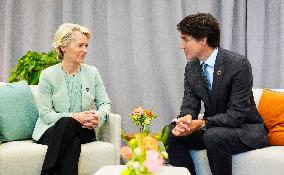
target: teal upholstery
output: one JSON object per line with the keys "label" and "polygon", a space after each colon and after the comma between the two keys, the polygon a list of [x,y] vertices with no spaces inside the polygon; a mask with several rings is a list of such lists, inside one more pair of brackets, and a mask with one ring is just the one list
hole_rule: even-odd
{"label": "teal upholstery", "polygon": [[[82,144],[81,149],[81,153],[79,161],[78,174],[81,175],[90,175],[94,174],[97,170],[103,166],[108,165],[119,164],[120,160],[119,150],[120,150],[121,139],[120,135],[121,123],[121,116],[117,114],[110,113],[106,118],[106,123],[96,132],[98,141],[84,144]],[[13,141],[4,143],[0,145],[0,175],[40,175],[41,169],[46,152],[48,146],[35,143],[35,141],[30,139],[19,141]],[[34,100],[37,106],[39,101],[38,90],[38,85],[30,85],[29,87],[33,95]],[[10,105],[11,100],[7,101],[8,100],[2,98],[2,91],[0,91],[0,95],[1,111],[3,106],[3,101],[5,104],[5,108]],[[12,94],[18,96],[17,91],[13,91],[10,95],[12,99]],[[0,82],[0,88],[7,83]],[[16,109],[21,107],[13,105]],[[26,89],[26,86],[22,86],[22,88]],[[27,104],[21,103],[22,106]],[[2,123],[0,120],[0,126]]]}
{"label": "teal upholstery", "polygon": [[38,116],[38,111],[36,106],[34,100],[33,96],[27,82],[23,81],[13,83],[9,83],[0,87],[0,142],[4,142],[16,140],[21,140],[30,139]]}

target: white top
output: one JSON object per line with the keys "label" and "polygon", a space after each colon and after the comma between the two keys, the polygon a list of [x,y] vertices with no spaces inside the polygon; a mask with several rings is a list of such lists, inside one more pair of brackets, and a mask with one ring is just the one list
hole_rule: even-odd
{"label": "white top", "polygon": [[[164,166],[155,174],[158,175],[190,175],[189,171],[186,168],[182,167],[178,167]],[[127,167],[124,165],[107,165],[109,166],[104,166],[97,171],[94,175],[121,175],[122,170],[123,170]]]}

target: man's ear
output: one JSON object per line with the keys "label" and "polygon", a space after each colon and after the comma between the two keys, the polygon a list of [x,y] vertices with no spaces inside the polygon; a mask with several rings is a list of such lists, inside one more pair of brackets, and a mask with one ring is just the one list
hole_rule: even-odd
{"label": "man's ear", "polygon": [[206,45],[207,43],[207,37],[205,37],[201,39],[201,41],[202,45]]}

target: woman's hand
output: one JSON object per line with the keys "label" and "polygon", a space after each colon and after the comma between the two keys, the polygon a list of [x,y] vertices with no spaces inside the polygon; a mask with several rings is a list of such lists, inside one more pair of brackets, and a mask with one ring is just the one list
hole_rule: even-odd
{"label": "woman's hand", "polygon": [[83,111],[85,112],[75,113],[74,112],[73,118],[79,122],[84,126],[81,127],[85,128],[92,129],[97,127],[99,123],[98,119],[99,117],[97,112],[95,111]]}

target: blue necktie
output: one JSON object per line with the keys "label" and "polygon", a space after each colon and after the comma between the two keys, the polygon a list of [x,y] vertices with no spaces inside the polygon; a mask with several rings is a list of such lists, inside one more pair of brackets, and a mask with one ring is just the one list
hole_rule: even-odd
{"label": "blue necktie", "polygon": [[203,63],[201,64],[202,68],[201,66],[202,71],[202,75],[208,89],[209,90],[211,90],[211,87],[209,79],[209,75],[207,71],[206,70],[206,69],[208,65],[209,64]]}

